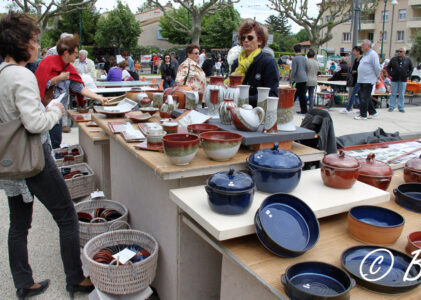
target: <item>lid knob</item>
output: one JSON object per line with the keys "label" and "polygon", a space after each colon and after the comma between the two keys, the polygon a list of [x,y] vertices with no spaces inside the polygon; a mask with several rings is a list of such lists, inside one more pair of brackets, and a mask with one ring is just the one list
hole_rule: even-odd
{"label": "lid knob", "polygon": [[233,176],[234,172],[234,168],[230,167],[230,168],[228,172],[228,176]]}
{"label": "lid knob", "polygon": [[367,156],[366,161],[367,163],[371,163],[373,162],[375,158],[375,154],[373,153],[371,153]]}
{"label": "lid knob", "polygon": [[272,150],[277,151],[278,151],[279,147],[278,142],[274,142],[274,146],[273,146]]}

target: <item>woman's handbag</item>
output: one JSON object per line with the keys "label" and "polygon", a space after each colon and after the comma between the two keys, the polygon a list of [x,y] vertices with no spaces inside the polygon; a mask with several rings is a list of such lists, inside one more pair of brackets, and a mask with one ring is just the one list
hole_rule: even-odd
{"label": "woman's handbag", "polygon": [[[0,179],[22,179],[34,176],[42,171],[45,165],[45,161],[40,134],[33,134],[28,132],[23,125],[20,118],[0,124]],[[7,65],[0,71],[11,65]]]}

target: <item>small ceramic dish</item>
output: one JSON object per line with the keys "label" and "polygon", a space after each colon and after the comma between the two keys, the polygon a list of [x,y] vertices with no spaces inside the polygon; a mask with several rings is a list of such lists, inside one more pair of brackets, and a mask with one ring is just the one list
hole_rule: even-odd
{"label": "small ceramic dish", "polygon": [[134,122],[143,122],[148,120],[153,117],[152,116],[150,113],[143,113],[139,111],[131,111],[133,112],[126,113],[125,117],[128,118]]}
{"label": "small ceramic dish", "polygon": [[152,115],[160,110],[158,109],[160,108],[150,107],[140,107],[140,111],[143,113],[150,113]]}
{"label": "small ceramic dish", "polygon": [[219,129],[219,127],[218,126],[214,124],[209,124],[204,123],[200,124],[189,124],[187,127],[189,133],[193,133],[198,134],[205,132],[212,131],[218,131]]}
{"label": "small ceramic dish", "polygon": [[410,233],[408,236],[408,243],[406,247],[406,251],[409,255],[413,255],[412,252],[415,251],[416,251],[421,249],[421,231],[417,231]]}
{"label": "small ceramic dish", "polygon": [[405,208],[409,210],[421,213],[421,183],[405,183],[407,184],[402,184],[398,186],[399,187],[393,190],[395,197],[396,203]]}
{"label": "small ceramic dish", "polygon": [[383,245],[392,244],[398,239],[402,232],[405,221],[401,215],[391,210],[382,207],[374,206],[364,205],[354,207],[349,211],[347,219],[348,221],[348,228],[352,236],[359,240],[367,243]]}

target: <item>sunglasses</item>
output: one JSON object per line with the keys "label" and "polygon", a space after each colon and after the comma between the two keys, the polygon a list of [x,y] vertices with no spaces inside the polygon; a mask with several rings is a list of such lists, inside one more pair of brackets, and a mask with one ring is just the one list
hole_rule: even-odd
{"label": "sunglasses", "polygon": [[405,51],[399,50],[396,52],[403,53]]}
{"label": "sunglasses", "polygon": [[254,38],[254,36],[252,35],[248,35],[246,36],[241,36],[241,41],[245,41],[246,37],[248,40],[248,41],[252,41]]}

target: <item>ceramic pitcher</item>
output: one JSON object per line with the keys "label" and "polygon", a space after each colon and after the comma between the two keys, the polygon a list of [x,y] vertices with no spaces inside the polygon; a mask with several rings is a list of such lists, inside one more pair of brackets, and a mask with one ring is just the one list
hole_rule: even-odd
{"label": "ceramic pitcher", "polygon": [[294,122],[294,99],[296,88],[282,87],[278,89],[278,103],[277,116],[278,130],[283,131],[295,131],[296,129]]}
{"label": "ceramic pitcher", "polygon": [[210,92],[210,100],[208,106],[208,114],[212,116],[216,116],[219,115],[219,108],[221,103],[219,102],[220,90],[221,89],[211,89]]}
{"label": "ceramic pitcher", "polygon": [[160,92],[155,92],[157,93],[153,93],[153,107],[161,108],[159,107],[161,107],[163,103],[163,99],[164,93]]}
{"label": "ceramic pitcher", "polygon": [[233,99],[236,105],[238,106],[238,101],[240,90],[239,86],[241,85],[242,81],[242,75],[230,75],[229,77],[230,83],[229,81],[229,86],[226,91],[224,97],[224,99]]}
{"label": "ceramic pitcher", "polygon": [[266,113],[267,102],[266,100],[269,96],[270,88],[264,87],[258,87],[257,89],[258,93],[257,104],[258,107],[262,107]]}
{"label": "ceramic pitcher", "polygon": [[232,120],[230,110],[229,112],[229,107],[237,107],[233,99],[224,99],[224,102],[220,105],[219,110],[220,123],[227,125],[231,125],[232,124]]}
{"label": "ceramic pitcher", "polygon": [[238,104],[237,102],[238,107],[242,107],[245,104],[249,104],[249,90],[250,86],[248,85],[239,85],[239,93]]}
{"label": "ceramic pitcher", "polygon": [[267,103],[266,112],[265,116],[264,127],[264,131],[265,133],[274,134],[278,132],[277,127],[277,117],[278,101],[278,97],[269,97],[266,99]]}
{"label": "ceramic pitcher", "polygon": [[172,113],[175,108],[176,110],[175,104],[171,95],[168,95],[166,100],[165,103],[163,103],[160,109],[160,114],[161,118],[171,118]]}
{"label": "ceramic pitcher", "polygon": [[218,89],[219,90],[218,99],[219,103],[222,103],[224,99],[224,95],[226,90],[226,88],[224,84],[224,78],[221,76],[211,76],[210,78],[210,82],[206,87],[203,97],[203,99],[207,107],[209,107],[210,103],[211,96],[210,94],[210,90],[214,89]]}
{"label": "ceramic pitcher", "polygon": [[199,95],[197,91],[186,91],[185,94],[185,108],[188,109],[192,110],[196,109],[197,106],[199,101]]}

